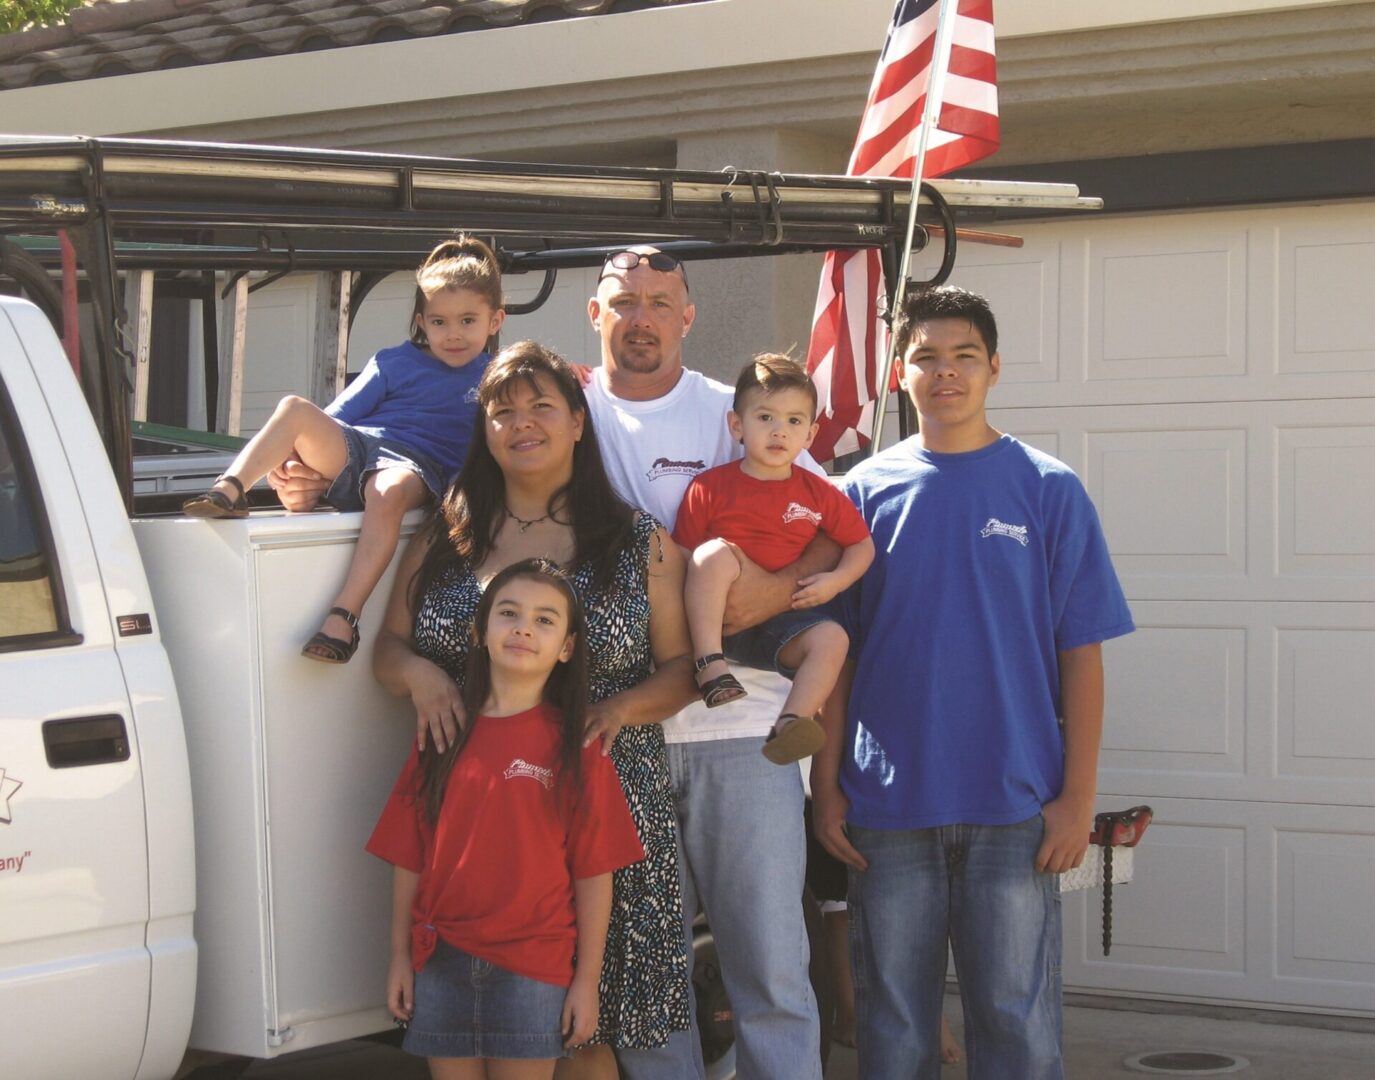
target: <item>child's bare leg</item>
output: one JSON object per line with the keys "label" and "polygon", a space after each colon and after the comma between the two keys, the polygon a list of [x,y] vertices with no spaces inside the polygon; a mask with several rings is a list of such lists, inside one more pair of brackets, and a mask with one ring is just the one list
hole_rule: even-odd
{"label": "child's bare leg", "polygon": [[488,1080],[487,1062],[483,1059],[470,1058],[428,1058],[427,1062],[432,1080]]}
{"label": "child's bare leg", "polygon": [[836,999],[836,1006],[832,1040],[852,1049],[855,1045],[856,1026],[855,993],[849,954],[849,920],[848,909],[825,912],[823,919]]}
{"label": "child's bare leg", "polygon": [[[334,478],[344,469],[348,459],[347,443],[338,423],[321,409],[305,398],[289,395],[282,399],[268,422],[242,449],[226,473],[239,479],[245,491],[288,457],[294,456],[326,477]],[[220,481],[214,487],[232,499],[238,495],[237,490],[226,481]]]}
{"label": "child's bare leg", "polygon": [[790,640],[780,652],[778,658],[781,665],[795,670],[790,691],[785,702],[783,712],[802,717],[812,717],[819,711],[833,688],[848,654],[849,636],[838,623],[823,621],[810,627]]}
{"label": "child's bare leg", "polygon": [[[727,596],[731,586],[740,575],[740,565],[730,547],[723,540],[715,539],[703,543],[692,552],[687,571],[685,594],[685,607],[695,655],[699,657],[722,652],[722,626]],[[697,676],[699,685],[730,671],[728,664],[722,659],[706,666]]]}
{"label": "child's bare leg", "polygon": [[[428,490],[419,475],[406,468],[388,468],[371,473],[365,484],[363,518],[358,539],[345,581],[332,606],[339,607],[358,615],[388,566],[397,547],[402,519],[407,512],[423,503]],[[340,616],[329,614],[320,627],[321,633],[347,643],[352,639],[352,626]],[[312,655],[321,654],[308,646],[306,651]]]}
{"label": "child's bare leg", "polygon": [[521,1060],[488,1058],[486,1062],[487,1069],[486,1074],[487,1080],[550,1080],[554,1074],[556,1059]]}
{"label": "child's bare leg", "polygon": [[959,1044],[956,1040],[946,1017],[942,1014],[940,1024],[940,1056],[942,1064],[951,1064],[958,1063],[961,1059],[961,1052]]}
{"label": "child's bare leg", "polygon": [[824,621],[810,627],[790,640],[778,654],[780,666],[795,669],[791,689],[785,702],[783,712],[763,750],[766,757],[777,764],[788,764],[815,753],[824,743],[824,733],[815,717],[833,688],[848,652],[849,637],[837,623]]}
{"label": "child's bare leg", "polygon": [[555,1080],[618,1080],[618,1071],[616,1061],[610,1047],[599,1044],[590,1046],[584,1046],[575,1050],[572,1057],[558,1059],[554,1072]]}

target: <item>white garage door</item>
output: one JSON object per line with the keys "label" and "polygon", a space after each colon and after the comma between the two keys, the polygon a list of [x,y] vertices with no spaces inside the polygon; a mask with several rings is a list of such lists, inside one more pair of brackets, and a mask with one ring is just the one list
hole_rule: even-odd
{"label": "white garage door", "polygon": [[1368,203],[1086,219],[1017,228],[1027,241],[1019,252],[965,246],[955,282],[989,295],[1000,320],[1003,380],[993,393],[994,423],[1067,461],[1083,478],[1100,511],[1140,631],[1107,647],[1108,707],[1100,783],[1104,806],[1153,805],[1157,821],[1138,855],[1136,882],[1118,890],[1112,955],[1100,953],[1097,891],[1066,900],[1066,985],[1082,989],[1375,1015],[1375,478],[1375,206]]}

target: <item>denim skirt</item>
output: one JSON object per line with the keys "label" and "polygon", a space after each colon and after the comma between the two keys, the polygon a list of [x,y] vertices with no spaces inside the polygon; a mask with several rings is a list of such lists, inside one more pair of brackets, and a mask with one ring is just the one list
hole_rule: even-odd
{"label": "denim skirt", "polygon": [[566,989],[518,975],[454,948],[442,940],[415,980],[415,1008],[403,1041],[403,1049],[418,1056],[444,1058],[553,1059],[564,1055],[560,1021]]}

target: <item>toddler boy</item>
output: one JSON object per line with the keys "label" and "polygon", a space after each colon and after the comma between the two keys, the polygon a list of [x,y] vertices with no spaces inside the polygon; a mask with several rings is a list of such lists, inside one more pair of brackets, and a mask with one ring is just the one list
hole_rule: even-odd
{"label": "toddler boy", "polygon": [[[689,554],[685,603],[703,701],[711,709],[747,695],[729,669],[727,658],[754,668],[773,669],[793,681],[784,709],[763,747],[764,756],[778,765],[796,761],[821,749],[825,735],[815,717],[833,686],[848,653],[849,637],[837,623],[814,610],[859,579],[874,559],[874,546],[858,510],[826,480],[794,465],[795,459],[810,445],[816,433],[817,392],[803,366],[788,357],[767,352],[756,357],[740,372],[728,421],[732,435],[744,445],[744,458],[700,473],[686,491],[672,536]],[[727,595],[741,568],[737,551],[770,573],[794,562],[820,530],[845,548],[836,569],[801,579],[790,610],[723,640],[722,625]]]}

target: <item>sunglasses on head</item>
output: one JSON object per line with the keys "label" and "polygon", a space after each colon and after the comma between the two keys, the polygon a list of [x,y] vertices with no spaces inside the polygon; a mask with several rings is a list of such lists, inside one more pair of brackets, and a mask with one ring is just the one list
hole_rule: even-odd
{"label": "sunglasses on head", "polygon": [[682,261],[670,254],[659,251],[647,253],[625,250],[613,254],[607,257],[598,280],[602,280],[607,274],[609,268],[627,271],[633,270],[643,262],[647,262],[652,269],[663,272],[676,270],[681,274],[686,288],[686,270]]}

